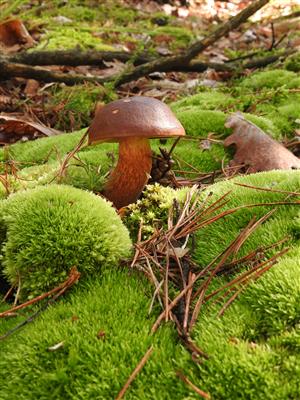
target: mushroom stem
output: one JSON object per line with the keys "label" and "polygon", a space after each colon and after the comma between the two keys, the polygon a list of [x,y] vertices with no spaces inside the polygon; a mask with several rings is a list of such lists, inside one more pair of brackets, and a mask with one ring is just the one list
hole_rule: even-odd
{"label": "mushroom stem", "polygon": [[109,179],[104,188],[103,195],[112,202],[118,209],[136,201],[141,193],[149,178],[152,166],[151,149],[148,138],[129,137],[119,141],[119,157],[118,162],[115,168],[110,174]]}

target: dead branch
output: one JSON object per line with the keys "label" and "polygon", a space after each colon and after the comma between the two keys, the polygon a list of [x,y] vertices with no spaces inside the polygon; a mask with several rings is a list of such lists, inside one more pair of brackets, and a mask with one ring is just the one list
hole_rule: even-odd
{"label": "dead branch", "polygon": [[5,60],[12,63],[17,63],[35,66],[36,65],[42,66],[53,65],[63,65],[76,67],[82,65],[91,65],[100,66],[105,68],[105,64],[104,61],[109,62],[116,60],[125,63],[132,60],[134,65],[139,65],[151,61],[151,56],[144,54],[137,54],[137,55],[123,51],[81,51],[75,48],[70,50],[43,51],[23,52],[13,55]]}
{"label": "dead branch", "polygon": [[243,68],[248,69],[257,68],[261,68],[273,63],[279,60],[283,60],[289,56],[290,55],[296,53],[296,49],[289,49],[282,53],[271,55],[264,57],[258,58],[248,62],[243,65]]}
{"label": "dead branch", "polygon": [[76,75],[67,74],[65,73],[55,72],[45,68],[38,67],[15,63],[11,63],[0,57],[0,79],[4,80],[15,77],[20,77],[30,79],[34,79],[39,81],[48,82],[62,82],[68,85],[72,85],[89,81],[94,82],[103,83],[103,79],[96,76],[88,76],[76,74]]}
{"label": "dead branch", "polygon": [[186,52],[178,56],[172,56],[150,62],[137,67],[130,71],[123,74],[116,79],[115,86],[121,85],[130,81],[135,80],[150,73],[158,71],[172,71],[177,68],[188,65],[192,59],[193,59],[207,48],[213,44],[219,39],[238,27],[257,11],[269,2],[269,0],[256,0],[234,17],[230,18],[227,22],[223,24],[212,33],[189,47]]}
{"label": "dead branch", "polygon": [[[223,72],[233,72],[239,69],[246,68],[254,68],[263,67],[289,55],[295,50],[289,50],[283,53],[255,60],[241,65],[239,64],[235,65],[227,63],[206,63],[192,60],[199,54],[212,45],[219,39],[238,27],[257,11],[269,2],[269,0],[256,0],[238,14],[230,19],[205,38],[191,45],[184,53],[177,56],[165,57],[153,60],[148,55],[135,55],[123,52],[81,52],[76,50],[62,51],[42,51],[30,53],[21,53],[8,58],[0,58],[0,75],[5,79],[16,77],[22,77],[47,82],[62,82],[68,85],[72,85],[85,82],[95,82],[101,84],[108,82],[112,82],[116,87],[144,76],[148,75],[153,72],[166,72],[170,71],[191,72],[203,72],[209,68]],[[88,76],[77,74],[60,73],[44,68],[32,66],[33,65],[67,65],[71,66],[88,65],[93,65],[104,66],[103,61],[111,61],[116,60],[127,62],[131,60],[136,67],[119,75],[115,75],[103,78],[96,76]]]}

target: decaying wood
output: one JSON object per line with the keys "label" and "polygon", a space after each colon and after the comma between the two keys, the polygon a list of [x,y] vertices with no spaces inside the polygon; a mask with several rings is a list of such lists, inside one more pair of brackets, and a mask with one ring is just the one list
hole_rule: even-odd
{"label": "decaying wood", "polygon": [[74,75],[52,71],[48,69],[44,68],[21,64],[7,62],[4,58],[0,58],[0,80],[6,80],[10,78],[16,77],[20,77],[24,78],[33,79],[45,82],[60,82],[64,83],[68,85],[73,85],[78,83],[91,82],[103,83],[105,80],[96,76],[92,76],[80,75],[78,74]]}
{"label": "decaying wood", "polygon": [[[58,52],[54,53],[46,52],[37,52],[30,54],[24,53],[17,55],[10,59],[0,58],[0,79],[7,79],[13,77],[21,77],[39,80],[46,82],[63,82],[69,85],[72,85],[86,81],[96,82],[100,84],[107,82],[112,82],[116,87],[154,72],[181,71],[191,71],[202,72],[209,68],[213,68],[219,71],[233,71],[233,65],[213,63],[204,63],[192,60],[207,48],[215,43],[219,39],[238,27],[257,11],[269,2],[269,0],[256,0],[238,14],[224,23],[212,33],[203,39],[190,46],[184,53],[177,56],[165,57],[149,61],[147,56],[141,56],[133,57],[122,52],[100,52],[92,54],[91,52],[74,55],[73,52]],[[104,78],[96,76],[86,76],[77,74],[73,75],[56,72],[44,68],[31,66],[32,64],[49,65],[86,65],[101,65],[104,59],[107,61],[113,59],[117,59],[127,61],[132,60],[136,67],[119,75],[115,75]]]}
{"label": "decaying wood", "polygon": [[163,72],[171,71],[184,65],[188,65],[191,61],[208,47],[215,43],[219,39],[238,27],[257,11],[269,2],[269,0],[257,0],[250,3],[250,5],[244,9],[238,14],[230,19],[219,27],[214,32],[203,39],[190,46],[184,53],[178,56],[174,56],[168,57],[147,63],[137,67],[130,71],[125,73],[116,79],[115,85],[117,86],[139,78],[153,72],[160,71],[165,71]]}
{"label": "decaying wood", "polygon": [[23,52],[13,55],[7,58],[8,63],[9,62],[36,66],[59,65],[73,66],[90,65],[105,67],[105,61],[110,62],[116,60],[126,63],[131,60],[135,66],[147,62],[154,58],[144,54],[136,54],[138,55],[123,51],[98,51],[94,50],[90,51],[82,51],[79,49],[72,49],[70,50],[41,51]]}

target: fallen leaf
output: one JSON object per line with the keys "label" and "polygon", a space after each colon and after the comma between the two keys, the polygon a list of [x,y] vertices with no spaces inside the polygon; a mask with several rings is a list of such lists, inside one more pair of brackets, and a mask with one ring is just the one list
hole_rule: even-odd
{"label": "fallen leaf", "polygon": [[33,45],[34,41],[24,25],[19,19],[11,19],[13,20],[6,21],[0,24],[0,40],[1,44],[8,48],[18,45],[29,47]]}
{"label": "fallen leaf", "polygon": [[22,140],[34,139],[42,135],[49,136],[58,135],[64,133],[48,127],[40,123],[21,118],[17,115],[13,116],[5,114],[0,114],[0,144],[4,144],[13,143],[21,139]]}
{"label": "fallen leaf", "polygon": [[228,118],[224,126],[228,128],[233,128],[233,133],[225,139],[224,144],[227,147],[231,145],[236,145],[236,150],[234,158],[230,163],[230,166],[243,165],[249,167],[248,171],[249,173],[261,171],[284,169],[300,169],[300,160],[287,149],[279,143],[271,138],[258,127],[254,124],[248,121],[239,113],[235,113]]}
{"label": "fallen leaf", "polygon": [[38,90],[40,86],[40,83],[37,81],[33,79],[28,79],[25,87],[24,92],[27,96],[28,97],[32,97],[36,96]]}

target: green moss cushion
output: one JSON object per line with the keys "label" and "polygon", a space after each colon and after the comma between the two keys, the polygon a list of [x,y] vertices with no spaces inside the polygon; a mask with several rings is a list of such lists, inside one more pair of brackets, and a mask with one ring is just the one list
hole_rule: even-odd
{"label": "green moss cushion", "polygon": [[[103,399],[114,398],[151,343],[154,343],[154,352],[127,392],[128,399],[197,400],[197,395],[175,377],[175,370],[182,370],[192,382],[218,400],[269,400],[298,399],[300,368],[299,352],[300,346],[300,273],[299,264],[300,206],[278,206],[276,213],[259,228],[246,242],[246,252],[260,245],[268,244],[289,234],[290,252],[257,282],[249,287],[238,297],[220,319],[216,315],[221,305],[205,307],[193,333],[193,338],[201,348],[209,354],[210,359],[200,364],[194,364],[176,340],[175,332],[164,327],[160,328],[154,338],[148,335],[154,319],[147,319],[147,311],[153,291],[145,281],[113,269],[105,269],[104,276],[80,286],[64,301],[47,311],[33,324],[3,342],[3,355],[0,359],[0,373],[1,395],[4,400],[16,397],[21,398],[66,400],[76,398],[87,400],[92,398]],[[286,199],[286,194],[267,192],[235,186],[236,181],[275,190],[300,191],[300,172],[273,171],[238,178],[216,184],[209,188],[216,198],[231,189],[229,208],[243,204],[279,201]],[[272,206],[245,209],[200,232],[196,238],[196,258],[201,268],[228,244],[254,215],[261,216]],[[55,352],[48,352],[47,348],[63,340],[64,346]],[[175,191],[161,190],[167,201]]]}
{"label": "green moss cushion", "polygon": [[[155,317],[148,318],[148,311],[151,300],[151,289],[145,280],[115,269],[109,271],[106,269],[100,279],[88,280],[65,298],[45,312],[33,323],[1,343],[0,372],[1,400],[19,399],[24,400],[69,400],[74,399],[89,400],[93,399],[102,400],[114,399],[148,348],[153,344],[153,353],[126,393],[126,399],[145,400],[161,399],[176,400],[189,399],[189,390],[176,376],[177,363],[187,363],[191,356],[177,343],[175,330],[171,327],[165,327],[152,337],[149,333]],[[53,352],[47,351],[48,348],[63,341],[63,347]],[[0,324],[0,332],[5,332]],[[17,323],[14,319],[12,326]]]}
{"label": "green moss cushion", "polygon": [[12,284],[16,284],[20,278],[21,284],[21,293],[25,296],[38,294],[56,285],[64,280],[72,266],[76,266],[81,273],[83,277],[100,271],[102,266],[114,266],[120,258],[128,256],[130,252],[131,243],[127,229],[123,225],[118,215],[111,205],[101,197],[92,194],[69,186],[59,185],[50,185],[16,193],[1,203],[2,251],[4,273]]}
{"label": "green moss cushion", "polygon": [[[199,366],[199,373],[194,375],[194,381],[213,394],[214,399],[296,399],[299,391],[300,363],[298,353],[300,342],[299,324],[300,320],[300,204],[296,205],[278,206],[276,212],[252,234],[245,244],[241,255],[260,246],[267,245],[288,236],[290,251],[258,281],[246,289],[226,312],[222,318],[215,317],[221,305],[207,308],[197,324],[195,338],[198,344],[211,355],[210,361]],[[300,172],[274,171],[237,178],[227,182],[221,182],[210,187],[216,198],[232,189],[229,196],[230,202],[224,208],[230,208],[245,204],[269,203],[279,201],[295,201],[298,197],[288,197],[283,193],[274,193],[236,186],[235,182],[239,182],[268,189],[300,192]],[[198,232],[195,257],[200,266],[204,266],[230,243],[253,216],[260,217],[274,206],[244,209]]]}

